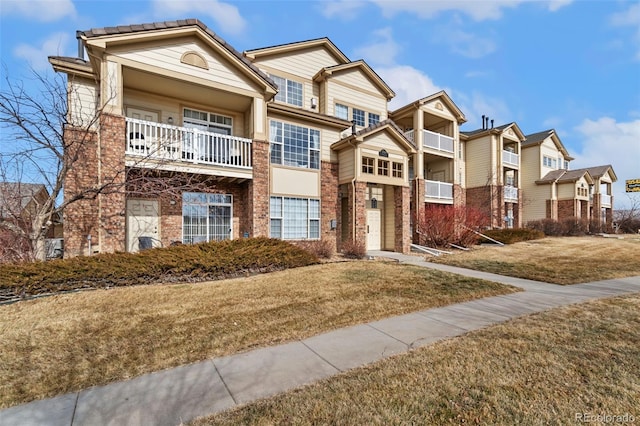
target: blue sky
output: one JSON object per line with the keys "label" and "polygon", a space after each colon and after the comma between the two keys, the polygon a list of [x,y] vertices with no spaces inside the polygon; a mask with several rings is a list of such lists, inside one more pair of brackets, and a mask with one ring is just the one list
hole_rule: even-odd
{"label": "blue sky", "polygon": [[467,116],[468,121],[461,129],[470,130],[480,127],[480,117],[483,113],[495,120],[496,125],[516,121],[526,135],[554,127],[572,156],[576,157],[571,168],[612,164],[619,180],[614,186],[617,208],[630,203],[624,190],[624,179],[640,178],[640,1],[596,0],[394,1],[390,0],[294,1],[140,0],[118,1],[60,0],[0,0],[1,58],[10,79],[26,79],[29,67],[48,73],[47,55],[76,55],[75,31],[101,27],[197,17],[239,51],[278,44],[327,36],[351,59],[365,59],[398,94],[391,104],[392,109],[444,88]]}

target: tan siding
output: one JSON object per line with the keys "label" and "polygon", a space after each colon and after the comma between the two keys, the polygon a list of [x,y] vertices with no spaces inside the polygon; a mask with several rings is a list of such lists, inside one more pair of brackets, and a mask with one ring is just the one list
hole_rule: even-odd
{"label": "tan siding", "polygon": [[345,183],[350,182],[354,178],[355,174],[354,153],[354,149],[345,149],[339,153],[339,183]]}
{"label": "tan siding", "polygon": [[577,196],[575,196],[576,192],[576,184],[572,182],[571,183],[567,183],[561,184],[558,185],[558,198],[559,200],[568,199],[573,199]]}
{"label": "tan siding", "polygon": [[[427,111],[436,115],[450,118],[451,120],[455,120],[455,115],[448,109],[446,105],[439,100],[434,100],[427,103],[421,108]],[[441,106],[441,109],[436,106]]]}
{"label": "tan siding", "polygon": [[466,187],[469,188],[484,186],[496,179],[495,166],[492,154],[491,156],[493,144],[489,135],[481,138],[476,139],[466,142]]}
{"label": "tan siding", "polygon": [[549,185],[538,185],[534,182],[543,177],[540,172],[541,164],[541,159],[539,146],[533,146],[522,150],[521,155],[521,173],[520,186],[522,190],[523,201],[523,225],[530,221],[542,219],[546,218],[546,201],[551,198],[551,189]]}
{"label": "tan siding", "polygon": [[383,243],[383,249],[390,250],[394,250],[395,246],[395,213],[394,192],[394,188],[391,186],[385,186],[384,189],[383,230],[384,234]]}
{"label": "tan siding", "polygon": [[271,194],[286,195],[308,197],[320,197],[320,173],[318,172],[285,168],[275,166],[271,168],[272,184]]}
{"label": "tan siding", "polygon": [[322,68],[339,64],[337,60],[326,50],[319,46],[296,52],[291,52],[278,55],[269,56],[264,58],[257,58],[254,62],[255,65],[268,72],[272,72],[278,70],[309,80]]}
{"label": "tan siding", "polygon": [[380,121],[387,119],[387,110],[386,112],[387,103],[385,98],[361,91],[355,89],[355,88],[342,85],[336,82],[336,77],[329,80],[328,84],[327,115],[334,115],[334,104],[339,103],[347,105],[350,109],[354,107],[380,115]]}
{"label": "tan siding", "polygon": [[75,78],[69,82],[70,89],[69,98],[69,120],[72,125],[82,127],[86,127],[94,120],[96,116],[98,97],[98,86],[94,80],[79,78]]}
{"label": "tan siding", "polygon": [[548,156],[552,158],[552,159],[556,159],[560,156],[557,148],[553,142],[550,138],[546,139],[540,146],[541,155],[540,156],[542,166],[541,167],[541,172],[542,176],[546,175],[548,172],[558,169],[554,168],[545,167],[542,161],[543,156]]}
{"label": "tan siding", "polygon": [[426,175],[428,180],[434,180],[433,175],[439,172],[444,172],[444,182],[453,183],[453,178],[451,168],[451,164],[453,160],[445,159],[435,161],[430,161],[426,163],[425,167],[427,172]]}
{"label": "tan siding", "polygon": [[335,82],[339,82],[349,86],[353,86],[366,91],[384,96],[384,95],[376,85],[365,75],[361,69],[352,69],[348,70],[342,71],[331,77],[331,81]]}
{"label": "tan siding", "polygon": [[[222,57],[201,42],[194,39],[183,39],[177,40],[154,45],[146,44],[129,46],[126,50],[110,50],[115,56],[170,71],[224,84],[242,89],[256,91],[253,83],[246,77],[240,73],[236,66],[228,62]],[[197,52],[207,60],[209,70],[179,62],[182,55],[190,51]]]}

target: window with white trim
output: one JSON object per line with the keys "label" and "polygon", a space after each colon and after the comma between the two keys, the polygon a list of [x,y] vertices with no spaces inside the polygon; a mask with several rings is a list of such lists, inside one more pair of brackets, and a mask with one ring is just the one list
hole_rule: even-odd
{"label": "window with white trim", "polygon": [[232,194],[217,194],[185,192],[183,195],[182,207],[183,225],[183,243],[188,244],[211,241],[217,241],[230,239],[232,232]]}
{"label": "window with white trim", "polygon": [[554,158],[545,155],[544,157],[543,155],[543,164],[544,166],[549,168],[556,169],[557,167],[557,160]]}
{"label": "window with white trim", "polygon": [[340,104],[335,104],[335,116],[342,119],[347,120],[349,119],[349,110],[348,106]]}
{"label": "window with white trim", "polygon": [[296,81],[273,75],[270,75],[271,79],[275,82],[279,90],[275,97],[275,101],[281,101],[293,105],[302,107],[303,103],[303,87],[302,83]]}
{"label": "window with white trim", "polygon": [[359,109],[353,108],[353,122],[358,126],[365,126],[365,111]]}
{"label": "window with white trim", "polygon": [[304,127],[278,121],[270,120],[270,144],[271,148],[270,159],[272,164],[278,164],[297,167],[316,169],[320,169],[320,134],[319,130]]}
{"label": "window with white trim", "polygon": [[403,176],[403,163],[397,162],[393,162],[392,165],[392,177],[397,178],[402,178]]}
{"label": "window with white trim", "polygon": [[362,173],[369,174],[374,174],[374,171],[375,159],[371,157],[367,157],[363,156],[362,159]]}
{"label": "window with white trim", "polygon": [[369,111],[368,116],[368,125],[371,126],[379,123],[380,121],[380,115],[378,114],[370,113]]}
{"label": "window with white trim", "polygon": [[287,240],[320,239],[320,201],[316,199],[297,198],[273,196],[270,199],[270,237]]}
{"label": "window with white trim", "polygon": [[194,128],[215,133],[219,133],[228,135],[232,135],[233,123],[232,117],[230,117],[214,113],[195,110],[193,109],[184,108],[183,113],[183,127]]}
{"label": "window with white trim", "polygon": [[387,160],[378,159],[378,175],[381,176],[388,176],[389,174],[389,161]]}

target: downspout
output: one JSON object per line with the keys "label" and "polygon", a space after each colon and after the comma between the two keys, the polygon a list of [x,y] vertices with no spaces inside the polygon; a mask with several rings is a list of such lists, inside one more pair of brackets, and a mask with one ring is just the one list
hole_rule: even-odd
{"label": "downspout", "polygon": [[[356,226],[357,222],[356,205],[356,189],[355,185],[358,167],[358,160],[359,156],[356,155],[356,150],[355,137],[348,143],[353,146],[354,154],[354,159],[355,165],[354,172],[354,176],[351,182],[352,186],[352,210],[353,214],[352,233],[352,240],[355,245],[356,241]],[[355,122],[352,122],[352,136],[355,136],[356,131],[355,128]]]}

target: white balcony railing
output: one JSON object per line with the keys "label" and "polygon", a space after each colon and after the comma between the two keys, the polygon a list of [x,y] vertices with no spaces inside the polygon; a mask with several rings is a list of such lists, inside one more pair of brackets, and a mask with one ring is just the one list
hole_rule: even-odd
{"label": "white balcony railing", "polygon": [[453,184],[444,182],[427,180],[425,182],[425,194],[427,198],[434,198],[443,200],[453,200]]}
{"label": "white balcony railing", "polygon": [[[430,148],[449,153],[454,153],[454,139],[451,137],[427,130],[423,130],[423,145]],[[406,131],[405,135],[410,141],[415,142],[414,130],[411,130],[407,132]]]}
{"label": "white balcony railing", "polygon": [[600,197],[601,203],[601,207],[611,207],[612,201],[612,196],[610,195],[605,194],[601,194],[601,199]]}
{"label": "white balcony railing", "polygon": [[504,186],[504,197],[505,201],[518,201],[518,188],[516,187],[510,186],[506,185],[508,186]]}
{"label": "white balcony railing", "polygon": [[511,165],[515,166],[519,166],[519,155],[509,151],[505,150],[503,150],[503,164]]}
{"label": "white balcony railing", "polygon": [[251,150],[252,141],[249,139],[190,128],[181,127],[130,118],[126,118],[126,154],[133,155],[155,160],[184,162],[192,164],[203,164],[246,169],[251,169],[252,165]]}

